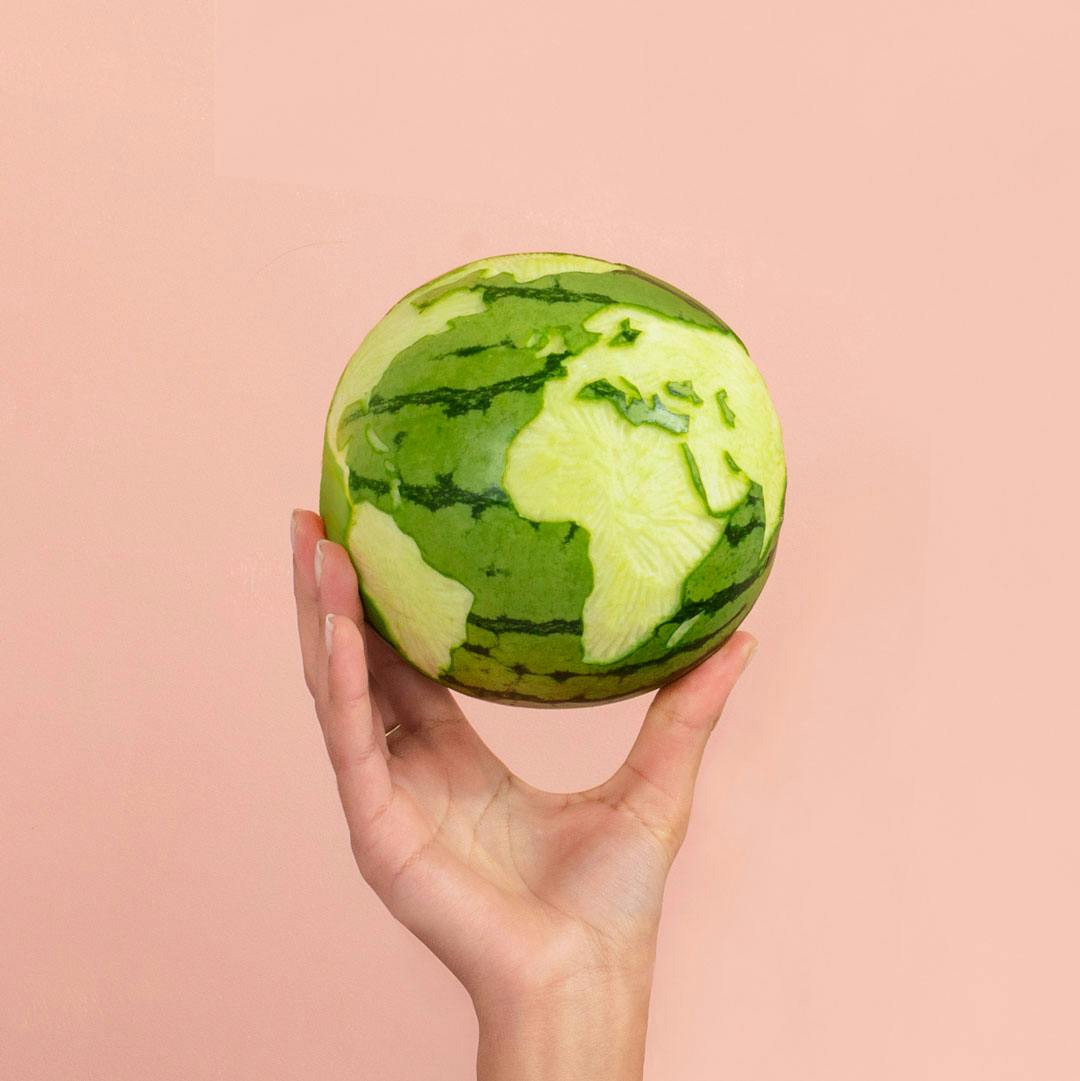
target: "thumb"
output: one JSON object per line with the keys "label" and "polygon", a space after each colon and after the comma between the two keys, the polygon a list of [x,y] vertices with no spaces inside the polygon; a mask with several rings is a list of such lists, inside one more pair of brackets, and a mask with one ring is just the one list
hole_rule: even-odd
{"label": "thumb", "polygon": [[736,632],[723,647],[701,664],[659,691],[647,713],[640,732],[615,780],[623,791],[623,795],[647,820],[674,819],[674,826],[683,827],[688,816],[695,782],[707,741],[721,714],[728,696],[757,646],[756,639],[744,632]]}

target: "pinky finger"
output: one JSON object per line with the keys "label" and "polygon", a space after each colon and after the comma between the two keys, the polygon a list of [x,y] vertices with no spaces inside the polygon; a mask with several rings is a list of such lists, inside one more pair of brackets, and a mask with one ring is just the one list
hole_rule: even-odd
{"label": "pinky finger", "polygon": [[330,614],[325,619],[325,640],[327,656],[327,696],[319,715],[330,760],[334,770],[343,807],[354,840],[364,837],[366,827],[385,811],[392,794],[384,741],[377,732],[370,696],[363,636],[355,623],[346,616]]}

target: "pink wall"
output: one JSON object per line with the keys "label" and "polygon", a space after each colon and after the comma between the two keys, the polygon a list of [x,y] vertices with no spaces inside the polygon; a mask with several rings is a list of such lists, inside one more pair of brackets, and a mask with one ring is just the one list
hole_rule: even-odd
{"label": "pink wall", "polygon": [[[768,378],[785,424],[792,484],[777,570],[748,624],[763,644],[707,757],[690,838],[669,887],[652,1021],[649,1076],[666,1081],[1066,1081],[1080,1076],[1076,1027],[1078,930],[1075,636],[1077,441],[1077,6],[1063,3],[605,3],[365,5],[337,0],[15,5],[2,15],[0,449],[3,488],[0,653],[0,1076],[17,1081],[444,1080],[469,1076],[475,1036],[469,1002],[435,960],[382,912],[354,871],[317,729],[300,678],[289,587],[288,510],[316,502],[323,411],[344,361],[367,328],[402,292],[447,267],[495,251],[565,248],[636,263],[700,296],[735,325]],[[528,780],[561,788],[596,783],[623,757],[645,702],[564,714],[473,708],[480,730]]]}

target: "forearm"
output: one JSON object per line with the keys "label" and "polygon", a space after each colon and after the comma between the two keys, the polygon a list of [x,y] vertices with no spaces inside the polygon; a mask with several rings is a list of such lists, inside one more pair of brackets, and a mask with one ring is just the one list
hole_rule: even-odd
{"label": "forearm", "polygon": [[611,980],[585,989],[563,988],[547,993],[477,1003],[479,1034],[477,1081],[642,1081],[649,998],[649,981]]}

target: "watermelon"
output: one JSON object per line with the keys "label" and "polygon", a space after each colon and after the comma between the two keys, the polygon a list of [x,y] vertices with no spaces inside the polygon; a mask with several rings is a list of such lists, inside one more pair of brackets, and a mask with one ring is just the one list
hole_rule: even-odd
{"label": "watermelon", "polygon": [[453,689],[506,703],[567,706],[609,701],[653,689],[701,661],[731,635],[759,596],[772,565],[784,509],[786,470],[779,421],[761,377],[736,333],[704,306],[674,287],[629,266],[576,255],[544,253],[497,256],[460,267],[410,292],[376,324],[350,359],[333,396],[326,427],[320,503],[328,537],[346,547],[357,570],[367,620],[414,667]]}

